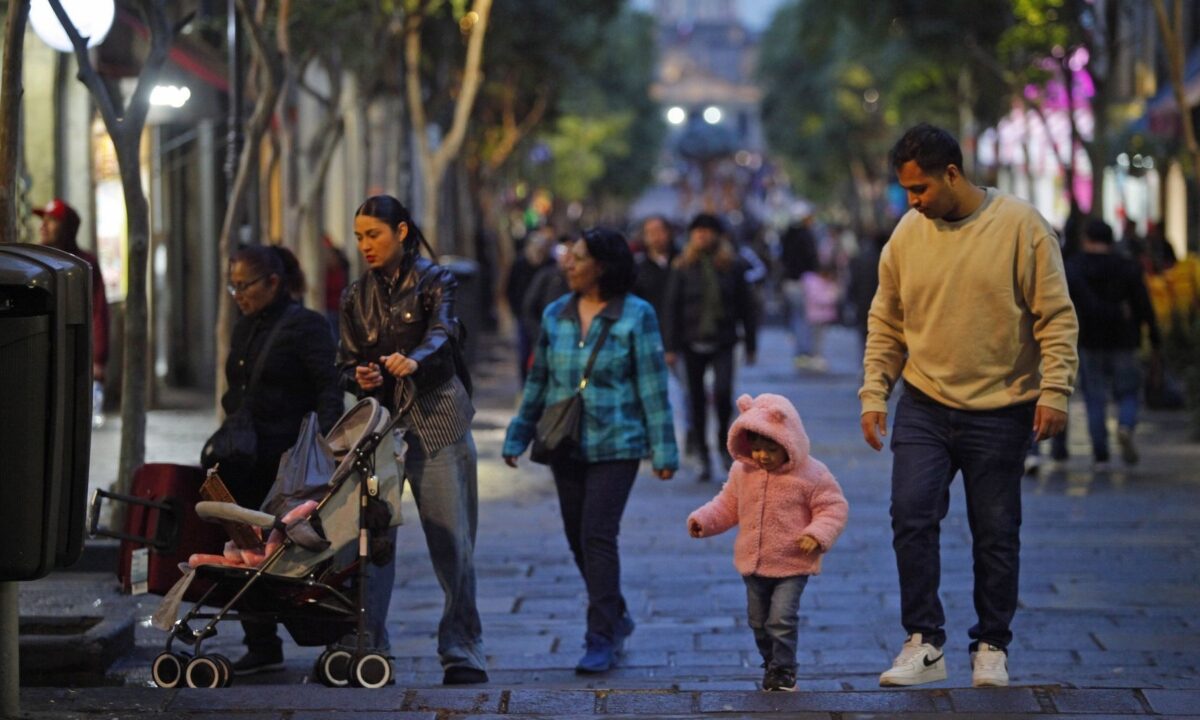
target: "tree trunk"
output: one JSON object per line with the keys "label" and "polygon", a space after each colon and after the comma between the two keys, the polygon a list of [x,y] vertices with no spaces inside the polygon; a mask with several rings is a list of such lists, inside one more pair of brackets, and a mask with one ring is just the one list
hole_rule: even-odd
{"label": "tree trunk", "polygon": [[[1093,86],[1092,108],[1093,112],[1093,140],[1085,146],[1092,169],[1092,181],[1090,214],[1101,215],[1104,205],[1104,171],[1109,161],[1110,99],[1110,86],[1113,70],[1117,66],[1121,40],[1119,29],[1121,2],[1106,2],[1103,9],[1104,19],[1102,25],[1104,46],[1102,50],[1104,62],[1102,68],[1094,68],[1095,63],[1088,64]],[[1097,50],[1093,44],[1088,50],[1095,56]]]}
{"label": "tree trunk", "polygon": [[1183,22],[1182,0],[1175,0],[1172,9],[1172,19],[1168,20],[1167,8],[1163,0],[1153,0],[1154,9],[1158,20],[1159,28],[1168,60],[1171,81],[1181,122],[1181,131],[1189,156],[1195,187],[1200,188],[1200,146],[1197,142],[1190,109],[1187,100],[1184,73],[1185,62],[1182,34],[1185,30]]}
{"label": "tree trunk", "polygon": [[[237,7],[250,33],[251,45],[262,72],[268,76],[263,83],[256,107],[248,123],[233,185],[230,189],[218,247],[221,271],[219,287],[223,289],[228,284],[228,265],[226,261],[232,254],[236,246],[236,231],[242,220],[243,210],[258,156],[261,142],[279,96],[279,65],[270,54],[263,37],[261,24],[253,14],[249,12],[243,0],[237,0]],[[222,413],[220,400],[226,389],[224,366],[228,353],[235,312],[231,297],[224,291],[219,293],[217,324],[215,331],[215,405],[218,415]]]}
{"label": "tree trunk", "polygon": [[409,16],[405,22],[405,66],[406,96],[418,147],[418,155],[425,194],[421,216],[423,233],[432,248],[437,251],[439,247],[438,224],[438,188],[450,161],[457,156],[464,139],[470,115],[480,84],[480,70],[483,46],[492,0],[473,0],[471,12],[476,17],[471,27],[461,84],[455,101],[452,125],[435,151],[430,149],[427,131],[427,123],[420,78],[421,38],[420,34],[423,18],[419,15]]}
{"label": "tree trunk", "polygon": [[28,0],[10,0],[8,7],[2,73],[0,83],[0,243],[14,243],[18,240],[17,227],[18,197],[16,182],[20,148],[19,131],[21,108],[22,88],[23,44],[29,6]]}
{"label": "tree trunk", "polygon": [[135,469],[144,462],[148,338],[147,267],[150,228],[148,204],[141,181],[140,168],[141,139],[149,106],[149,95],[167,55],[172,36],[172,29],[167,19],[164,0],[142,0],[140,8],[151,33],[151,47],[140,72],[135,91],[123,108],[93,66],[85,43],[63,9],[60,0],[50,0],[50,6],[72,42],[79,69],[79,79],[87,85],[96,103],[115,148],[125,201],[128,229],[129,252],[126,267],[128,290],[126,298],[121,412],[122,426],[118,472],[114,487],[119,492],[127,492]]}
{"label": "tree trunk", "polygon": [[121,137],[115,145],[125,203],[128,227],[128,249],[126,273],[128,288],[124,309],[124,347],[122,371],[121,408],[122,429],[117,484],[117,492],[128,492],[133,472],[144,461],[148,370],[148,346],[147,264],[149,255],[150,220],[148,203],[143,189],[140,168],[140,134],[130,137]]}
{"label": "tree trunk", "polygon": [[959,128],[960,142],[964,150],[963,156],[964,164],[963,171],[967,177],[974,179],[978,151],[977,142],[977,126],[974,109],[975,90],[968,67],[964,65],[960,69],[957,81],[957,97],[959,116]]}

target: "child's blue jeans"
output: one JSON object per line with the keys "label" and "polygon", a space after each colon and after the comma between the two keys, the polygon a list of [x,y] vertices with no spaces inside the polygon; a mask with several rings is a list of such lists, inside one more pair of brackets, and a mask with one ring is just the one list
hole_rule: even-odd
{"label": "child's blue jeans", "polygon": [[743,577],[747,589],[748,623],[754,634],[756,644],[768,670],[784,670],[795,671],[798,634],[798,612],[800,599],[809,577],[805,575],[777,578],[749,575]]}

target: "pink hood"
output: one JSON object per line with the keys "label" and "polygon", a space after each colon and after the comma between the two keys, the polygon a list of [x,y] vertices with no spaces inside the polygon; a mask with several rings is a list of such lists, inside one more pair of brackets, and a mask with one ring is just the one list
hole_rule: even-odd
{"label": "pink hood", "polygon": [[728,449],[733,459],[753,465],[747,430],[770,438],[785,449],[789,460],[773,472],[780,474],[790,473],[808,460],[810,451],[810,442],[796,409],[788,399],[780,395],[765,393],[755,398],[745,394],[738,398],[737,405],[740,414],[732,424],[728,436]]}
{"label": "pink hood", "polygon": [[[819,574],[823,553],[829,550],[844,528],[848,515],[848,505],[839,485],[825,465],[809,455],[809,440],[799,416],[791,402],[779,395],[764,394],[754,398],[744,394],[736,401],[741,414],[730,428],[728,448],[735,460],[729,479],[715,498],[691,514],[688,519],[699,521],[702,537],[714,536],[738,524],[739,530],[734,545],[734,566],[740,574],[776,577]],[[778,468],[768,473],[751,460],[747,434],[749,430],[771,438],[787,451],[788,459]],[[820,545],[819,552],[805,553],[800,551],[796,543],[803,535],[812,535]]]}

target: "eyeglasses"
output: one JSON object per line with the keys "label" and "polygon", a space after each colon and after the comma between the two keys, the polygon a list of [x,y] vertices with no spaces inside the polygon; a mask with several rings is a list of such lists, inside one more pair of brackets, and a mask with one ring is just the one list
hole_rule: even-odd
{"label": "eyeglasses", "polygon": [[254,285],[267,277],[267,275],[261,275],[249,281],[238,283],[229,283],[226,288],[229,294],[235,296],[244,292]]}

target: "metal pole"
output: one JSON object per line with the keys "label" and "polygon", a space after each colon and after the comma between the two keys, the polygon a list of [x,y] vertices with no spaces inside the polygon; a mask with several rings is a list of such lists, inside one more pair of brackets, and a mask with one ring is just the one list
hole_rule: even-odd
{"label": "metal pole", "polygon": [[0,718],[18,718],[20,714],[19,691],[19,633],[18,584],[14,582],[0,582]]}

